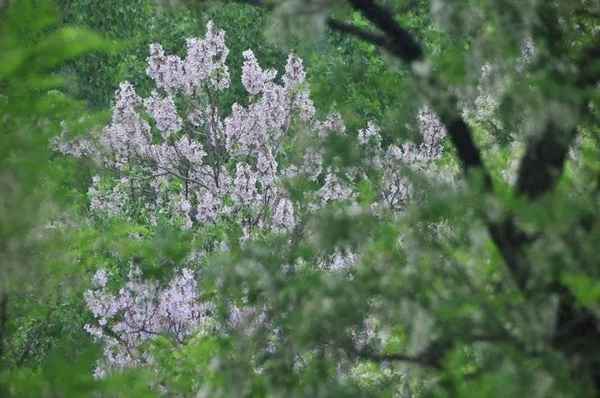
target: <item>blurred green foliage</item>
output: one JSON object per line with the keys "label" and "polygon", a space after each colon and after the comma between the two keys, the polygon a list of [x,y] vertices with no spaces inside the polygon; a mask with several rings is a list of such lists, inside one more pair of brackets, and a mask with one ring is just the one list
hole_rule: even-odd
{"label": "blurred green foliage", "polygon": [[68,122],[83,131],[104,118],[102,114],[90,113],[83,104],[63,94],[65,78],[57,70],[65,63],[92,52],[113,53],[116,46],[89,29],[59,24],[57,8],[51,1],[23,0],[0,5],[0,51],[3,55],[0,72],[0,227],[0,397],[25,397],[88,396],[95,391],[123,391],[121,386],[129,384],[127,396],[153,396],[142,377],[122,375],[117,382],[108,381],[100,383],[93,379],[92,371],[97,352],[81,328],[88,318],[82,303],[81,278],[85,273],[64,265],[69,259],[64,250],[70,238],[59,228],[62,222],[69,222],[73,195],[72,188],[64,185],[65,175],[77,175],[77,165],[55,158],[50,142],[61,130],[61,123]]}

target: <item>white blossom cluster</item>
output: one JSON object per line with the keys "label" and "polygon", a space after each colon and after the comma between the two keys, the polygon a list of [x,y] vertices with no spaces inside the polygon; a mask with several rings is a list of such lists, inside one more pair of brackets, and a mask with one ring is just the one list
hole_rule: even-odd
{"label": "white blossom cluster", "polygon": [[200,301],[197,283],[193,272],[186,268],[181,269],[166,287],[160,287],[157,282],[144,280],[138,267],[132,266],[129,273],[127,284],[113,294],[108,287],[109,275],[106,270],[101,269],[97,271],[93,278],[94,287],[86,292],[85,299],[87,306],[95,318],[95,323],[85,325],[85,330],[103,344],[104,358],[99,363],[95,372],[97,377],[101,377],[112,369],[120,369],[148,364],[153,359],[139,347],[144,343],[157,335],[168,335],[180,344],[184,339],[207,323],[211,315],[212,304]]}

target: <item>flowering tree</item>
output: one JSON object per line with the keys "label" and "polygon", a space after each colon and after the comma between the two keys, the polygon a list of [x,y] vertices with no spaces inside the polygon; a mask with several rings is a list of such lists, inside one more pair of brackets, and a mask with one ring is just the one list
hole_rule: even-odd
{"label": "flowering tree", "polygon": [[[218,106],[219,94],[228,88],[230,83],[224,34],[208,22],[205,38],[187,39],[187,57],[167,55],[159,44],[151,44],[147,70],[156,87],[147,98],[140,97],[129,82],[122,83],[116,93],[111,122],[99,133],[73,141],[60,140],[55,143],[60,151],[78,157],[91,157],[112,173],[110,178],[93,177],[88,194],[92,213],[102,217],[140,217],[155,225],[161,216],[186,229],[201,228],[206,225],[228,222],[242,227],[241,241],[249,240],[256,232],[288,233],[304,223],[306,216],[323,207],[337,203],[355,203],[355,183],[368,178],[367,169],[377,170],[375,185],[381,187],[370,208],[379,212],[403,210],[410,196],[410,182],[402,166],[423,172],[440,154],[444,129],[431,111],[425,109],[417,116],[423,139],[420,144],[384,145],[378,127],[371,122],[355,136],[357,145],[369,162],[347,170],[325,162],[327,138],[349,136],[340,115],[332,114],[319,121],[310,97],[302,61],[294,55],[289,56],[282,76],[278,80],[276,70],[262,68],[251,50],[245,51],[241,79],[249,97],[233,105],[230,111],[224,113]],[[184,268],[164,289],[153,282],[143,280],[139,269],[132,266],[126,285],[114,295],[107,284],[107,272],[101,269],[95,276],[95,287],[86,294],[86,301],[97,322],[85,328],[104,344],[105,358],[96,373],[102,376],[109,369],[136,366],[153,361],[139,349],[145,341],[159,334],[168,334],[180,343],[191,333],[198,331],[207,318],[211,305],[201,300],[192,271]],[[320,268],[345,269],[357,260],[356,254],[341,247],[319,260]],[[302,201],[293,203],[284,184],[293,179],[307,180],[313,185]],[[235,318],[248,311],[234,306]]]}
{"label": "flowering tree", "polygon": [[[348,199],[352,196],[350,184],[343,185],[339,178],[340,171],[331,167],[323,168],[322,140],[307,148],[300,162],[293,162],[285,146],[293,145],[300,131],[314,132],[317,139],[324,139],[330,134],[345,134],[345,126],[339,115],[332,114],[323,121],[317,120],[307,86],[301,60],[290,54],[280,85],[276,81],[276,70],[262,70],[251,50],[244,52],[242,82],[249,95],[247,106],[235,104],[226,115],[217,106],[219,92],[229,88],[229,74],[226,62],[228,50],[224,42],[224,32],[218,31],[209,22],[205,39],[187,39],[187,55],[185,59],[165,54],[160,45],[151,45],[147,73],[155,82],[156,88],[148,98],[140,98],[130,83],[123,82],[116,94],[111,123],[98,136],[73,142],[59,142],[60,151],[76,156],[91,156],[115,173],[114,182],[103,186],[100,177],[94,177],[90,193],[91,211],[112,215],[130,215],[131,209],[126,203],[142,199],[145,212],[153,223],[160,213],[181,220],[187,229],[198,223],[211,223],[224,218],[236,219],[246,230],[259,227],[275,230],[290,230],[295,225],[295,210],[282,185],[283,180],[300,175],[318,183],[316,199],[308,208],[318,208],[332,200]],[[383,167],[383,162],[398,161],[407,164],[422,164],[439,157],[444,130],[431,112],[424,109],[419,116],[423,144],[383,147],[377,126],[372,123],[358,134],[358,142],[371,153],[374,167],[390,172],[392,168]],[[406,196],[406,183],[400,183],[398,176],[385,177],[386,188],[380,198],[397,207]]]}

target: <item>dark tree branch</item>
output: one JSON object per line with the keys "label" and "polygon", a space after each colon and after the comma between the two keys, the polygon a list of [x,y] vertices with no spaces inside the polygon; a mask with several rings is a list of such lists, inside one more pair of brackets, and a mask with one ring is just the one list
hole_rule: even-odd
{"label": "dark tree branch", "polygon": [[480,150],[474,141],[471,129],[455,109],[452,109],[452,115],[446,116],[442,113],[440,117],[446,127],[452,143],[457,152],[458,157],[460,161],[465,174],[470,174],[471,171],[477,170],[482,174],[483,182],[483,187],[485,191],[493,191],[493,187],[492,180],[483,162]]}
{"label": "dark tree branch", "polygon": [[[516,192],[533,200],[553,189],[563,170],[568,151],[577,135],[577,127],[566,130],[562,129],[554,123],[550,121],[541,135],[531,140],[527,148],[519,168],[516,186]],[[594,45],[584,50],[577,62],[578,73],[573,82],[574,86],[583,91],[596,85],[600,76],[600,41]],[[581,102],[579,112],[583,114],[588,112],[587,101],[579,99]],[[556,73],[556,79],[564,80],[566,77]]]}
{"label": "dark tree branch", "polygon": [[576,127],[566,131],[562,131],[551,122],[547,127],[545,133],[530,142],[523,157],[519,168],[516,186],[516,192],[532,200],[536,199],[553,188],[562,173],[568,151],[577,133]]}
{"label": "dark tree branch", "polygon": [[494,243],[498,249],[517,287],[522,291],[526,291],[529,274],[528,268],[524,263],[524,254],[523,247],[525,243],[529,242],[533,239],[518,228],[512,217],[506,217],[503,221],[497,222],[486,222],[489,233]]}
{"label": "dark tree branch", "polygon": [[395,49],[388,40],[387,36],[362,29],[352,24],[329,18],[327,21],[328,26],[335,31],[353,36],[369,43],[383,48],[389,51],[395,55],[400,56],[400,54],[396,53]]}
{"label": "dark tree branch", "polygon": [[373,0],[348,0],[351,5],[357,10],[361,12],[363,16],[385,33],[389,40],[397,50],[397,54],[405,63],[410,63],[423,59],[423,51],[420,44],[417,41],[409,32],[397,24],[393,17],[392,13],[384,7],[377,5]]}

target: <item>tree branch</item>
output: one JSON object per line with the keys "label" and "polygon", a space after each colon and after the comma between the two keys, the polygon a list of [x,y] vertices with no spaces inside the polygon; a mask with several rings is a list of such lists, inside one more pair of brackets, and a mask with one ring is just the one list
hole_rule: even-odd
{"label": "tree branch", "polygon": [[551,122],[546,128],[545,133],[531,141],[522,160],[519,168],[516,186],[516,192],[532,200],[536,199],[553,188],[562,173],[568,151],[577,134],[577,129],[573,128],[567,131],[562,131]]}
{"label": "tree branch", "polygon": [[458,113],[457,109],[451,109],[451,113],[447,116],[444,112],[440,112],[440,118],[446,127],[448,134],[453,145],[456,150],[464,172],[467,176],[472,170],[479,170],[483,178],[483,187],[485,191],[493,191],[492,179],[483,162],[480,149],[474,141],[472,132],[470,128],[464,120]]}
{"label": "tree branch", "polygon": [[[520,164],[516,186],[517,193],[523,195],[532,200],[539,197],[553,188],[562,173],[568,152],[577,135],[577,127],[566,130],[561,128],[551,121],[547,125],[543,133],[539,136],[532,139],[527,147],[526,152]],[[596,60],[600,59],[600,40],[597,43],[582,51],[581,55],[576,64],[579,72],[573,82],[574,86],[583,91],[590,87],[594,87],[600,78],[600,63]],[[581,114],[588,112],[586,99],[574,99],[581,101],[578,107]],[[569,77],[556,73],[555,78],[560,81]]]}
{"label": "tree branch", "polygon": [[350,4],[366,18],[386,34],[390,42],[396,50],[396,53],[400,59],[409,64],[413,62],[423,59],[423,51],[420,44],[417,41],[409,32],[396,23],[393,17],[393,13],[383,7],[378,5],[372,0],[348,0]]}
{"label": "tree branch", "polygon": [[386,36],[365,30],[358,27],[352,24],[344,22],[331,18],[330,17],[327,21],[329,28],[335,31],[353,36],[357,38],[377,46],[382,47],[386,49],[391,52],[395,51],[389,47],[389,43]]}
{"label": "tree branch", "polygon": [[388,36],[362,29],[354,25],[329,18],[327,21],[328,26],[333,30],[342,33],[350,35],[384,49],[401,59],[407,58],[407,50],[403,44],[395,40],[391,40]]}

